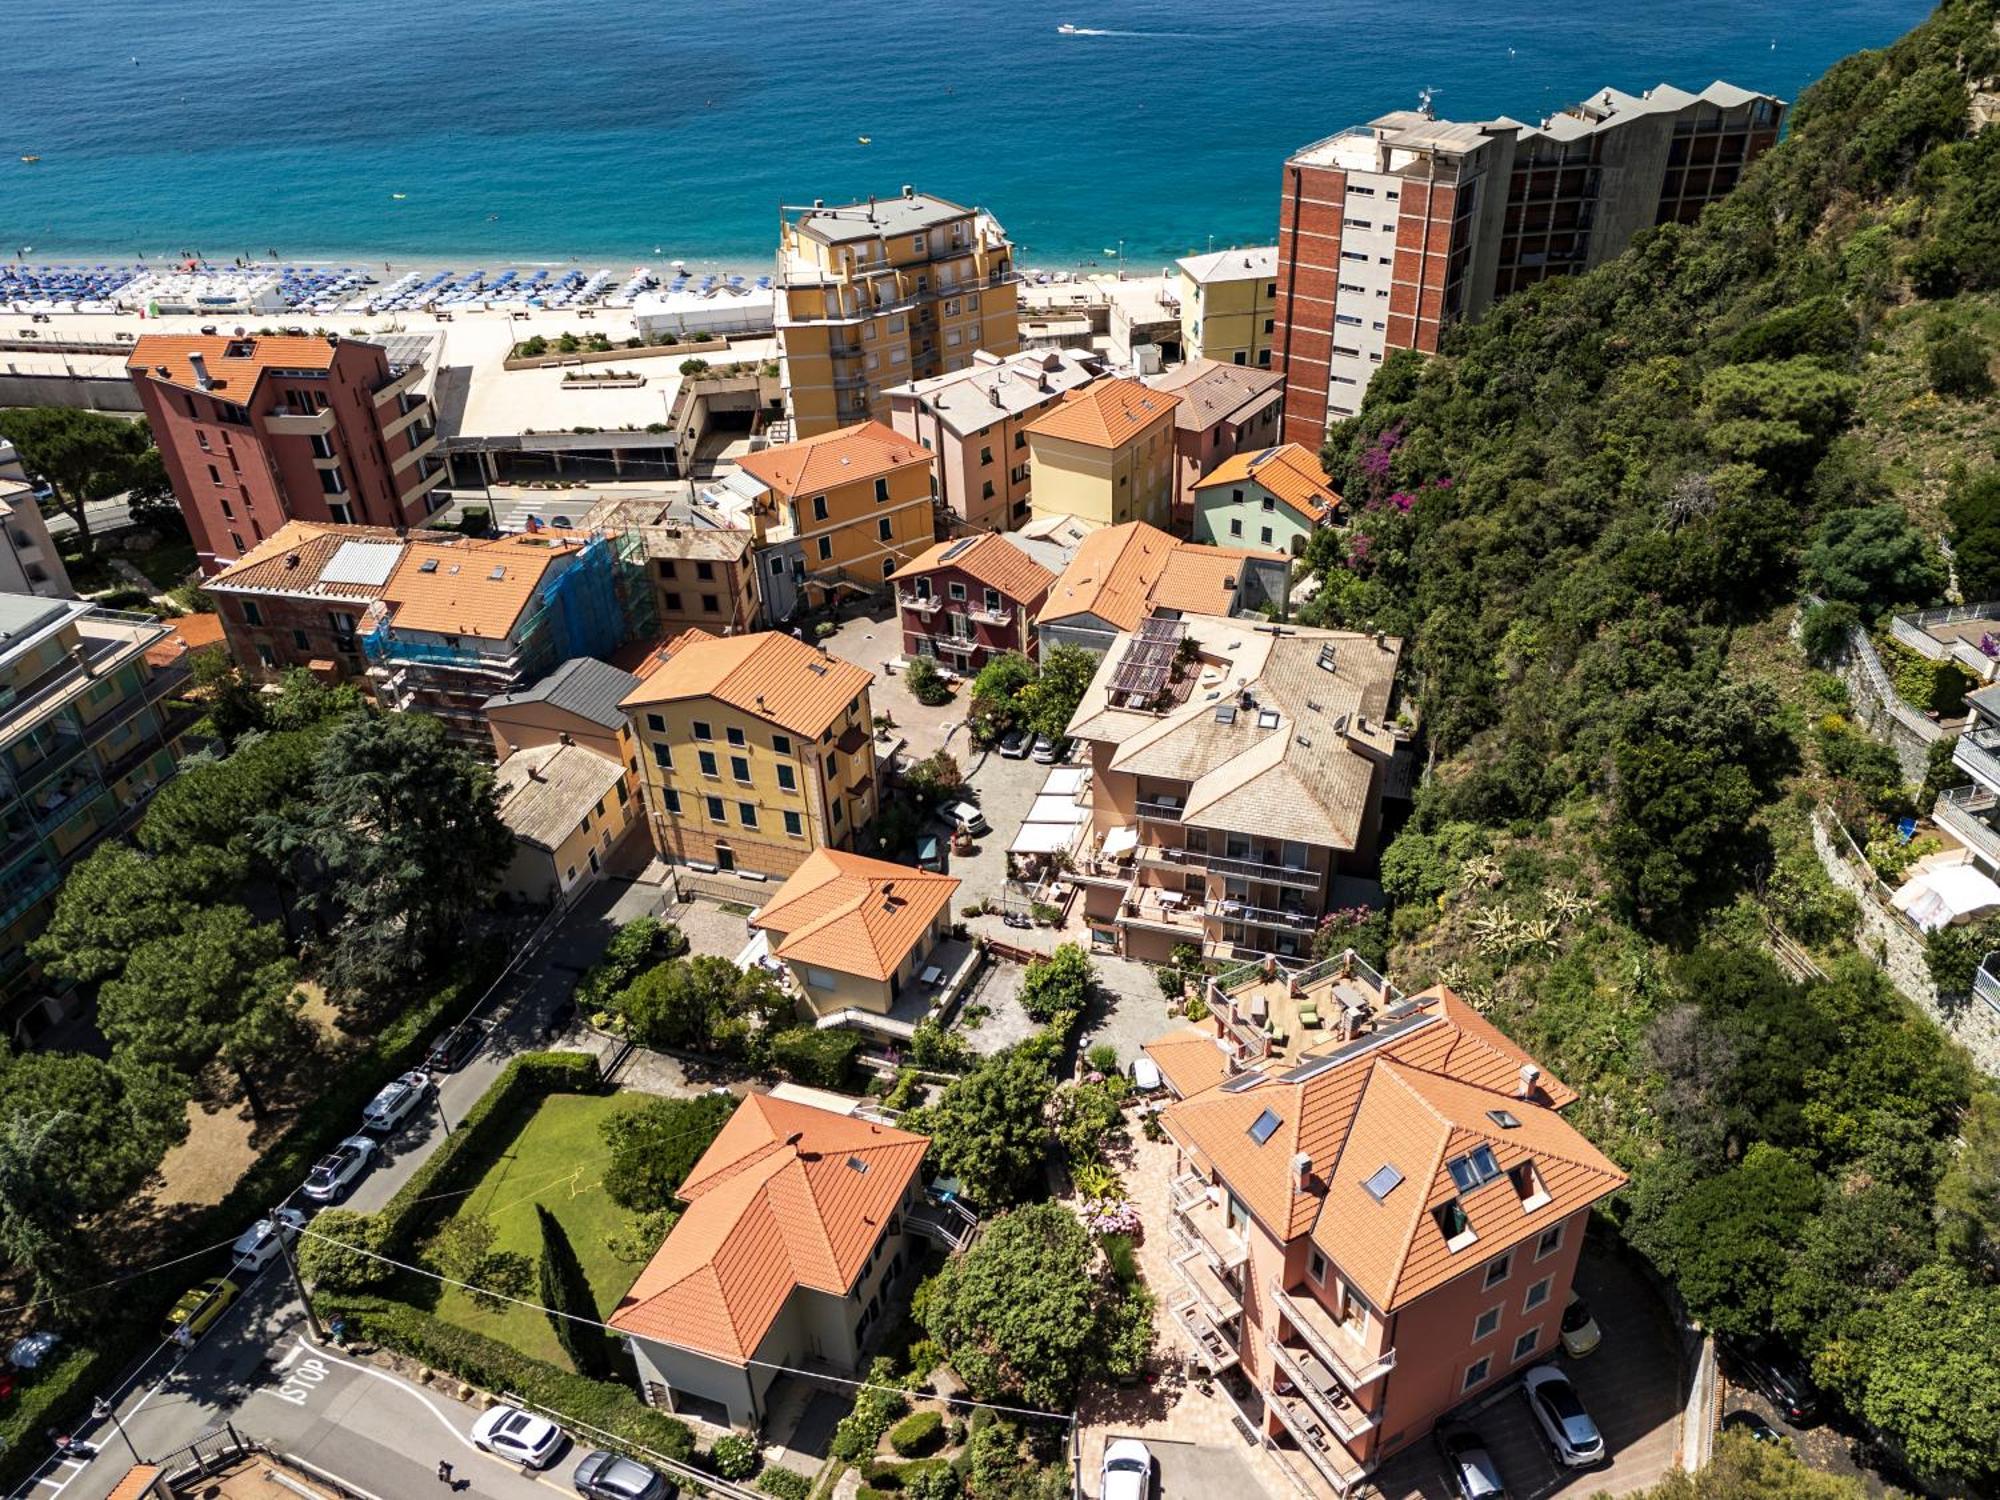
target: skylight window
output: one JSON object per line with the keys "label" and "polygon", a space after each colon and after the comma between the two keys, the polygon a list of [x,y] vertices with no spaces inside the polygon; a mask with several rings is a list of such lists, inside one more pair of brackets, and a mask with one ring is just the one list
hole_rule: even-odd
{"label": "skylight window", "polygon": [[1482,1145],[1471,1152],[1448,1161],[1447,1168],[1461,1195],[1471,1191],[1500,1176],[1500,1170],[1490,1147]]}
{"label": "skylight window", "polygon": [[1377,1202],[1385,1201],[1387,1197],[1404,1179],[1403,1174],[1393,1166],[1384,1164],[1366,1179],[1364,1187]]}
{"label": "skylight window", "polygon": [[1488,1117],[1502,1129],[1514,1129],[1519,1127],[1521,1121],[1507,1109],[1495,1109],[1487,1112]]}
{"label": "skylight window", "polygon": [[1266,729],[1275,728],[1279,725],[1280,715],[1276,710],[1265,709],[1258,711],[1257,720],[1258,727]]}
{"label": "skylight window", "polygon": [[1282,1121],[1273,1111],[1266,1109],[1258,1117],[1249,1128],[1248,1134],[1259,1145],[1266,1143],[1277,1130]]}
{"label": "skylight window", "polygon": [[845,1165],[851,1170],[859,1174],[865,1174],[869,1169],[869,1163],[856,1156],[850,1155],[847,1159]]}
{"label": "skylight window", "polygon": [[1220,724],[1229,725],[1233,724],[1237,715],[1237,710],[1234,704],[1223,704],[1215,710],[1215,721]]}

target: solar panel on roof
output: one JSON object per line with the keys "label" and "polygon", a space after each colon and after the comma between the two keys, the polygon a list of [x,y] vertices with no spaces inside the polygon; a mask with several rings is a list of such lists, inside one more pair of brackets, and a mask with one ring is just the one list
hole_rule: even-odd
{"label": "solar panel on roof", "polygon": [[1221,1085],[1221,1091],[1227,1093],[1239,1093],[1247,1091],[1266,1081],[1265,1076],[1261,1071],[1251,1070]]}
{"label": "solar panel on roof", "polygon": [[1251,462],[1251,466],[1255,467],[1262,464],[1279,451],[1275,446],[1262,451]]}
{"label": "solar panel on roof", "polygon": [[1316,1056],[1280,1076],[1279,1081],[1287,1083],[1305,1082],[1358,1055],[1397,1039],[1435,1021],[1436,1017],[1428,1013],[1422,1013],[1348,1043],[1328,1053]]}
{"label": "solar panel on roof", "polygon": [[402,555],[402,545],[391,543],[373,543],[351,540],[340,543],[319,574],[321,583],[362,585],[379,587],[385,584]]}
{"label": "solar panel on roof", "polygon": [[974,536],[962,539],[952,544],[938,559],[940,563],[949,561],[977,543],[981,537]]}

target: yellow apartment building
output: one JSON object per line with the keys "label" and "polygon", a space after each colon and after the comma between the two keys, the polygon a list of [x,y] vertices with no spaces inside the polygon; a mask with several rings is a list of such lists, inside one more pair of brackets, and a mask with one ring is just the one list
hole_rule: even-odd
{"label": "yellow apartment building", "polygon": [[1027,428],[1034,517],[1069,516],[1104,526],[1141,522],[1165,529],[1171,525],[1175,480],[1175,412],[1181,397],[1151,388],[1134,378],[1101,381],[1073,392]]}
{"label": "yellow apartment building", "polygon": [[852,848],[857,831],[873,820],[877,787],[868,670],[830,657],[790,635],[768,632],[719,638],[697,628],[674,639],[641,669],[641,683],[621,700],[638,746],[645,800],[657,850],[670,861],[702,869],[788,875],[816,848]]}
{"label": "yellow apartment building", "polygon": [[844,590],[877,593],[895,570],[929,548],[935,540],[933,453],[881,423],[872,420],[749,454],[741,460],[741,469],[765,491],[750,513],[759,553],[788,553],[797,560],[799,590],[816,606]]}
{"label": "yellow apartment building", "polygon": [[1190,362],[1204,358],[1237,365],[1270,367],[1278,306],[1277,246],[1223,250],[1181,259],[1176,263],[1181,309],[1183,347]]}
{"label": "yellow apartment building", "polygon": [[899,196],[828,207],[824,202],[782,209],[776,320],[794,433],[807,437],[889,413],[886,389],[966,367],[978,348],[1005,356],[1018,350],[1018,296],[1012,244],[991,214],[905,188]]}

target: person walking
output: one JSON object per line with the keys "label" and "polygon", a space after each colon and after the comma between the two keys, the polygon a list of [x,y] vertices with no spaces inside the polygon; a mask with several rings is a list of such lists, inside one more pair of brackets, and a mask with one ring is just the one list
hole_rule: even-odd
{"label": "person walking", "polygon": [[449,1485],[453,1484],[453,1466],[449,1461],[440,1460],[437,1466],[437,1477],[439,1481]]}

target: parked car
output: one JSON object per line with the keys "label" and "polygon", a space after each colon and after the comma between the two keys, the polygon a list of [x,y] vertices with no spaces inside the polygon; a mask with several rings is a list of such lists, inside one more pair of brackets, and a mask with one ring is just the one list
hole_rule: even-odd
{"label": "parked car", "polygon": [[587,1455],[579,1464],[573,1475],[573,1482],[579,1494],[589,1500],[669,1500],[677,1491],[677,1486],[653,1469],[619,1454],[599,1449]]}
{"label": "parked car", "polygon": [[8,1349],[7,1364],[17,1370],[34,1370],[42,1365],[61,1342],[61,1335],[53,1331],[43,1330],[28,1334],[16,1340]]}
{"label": "parked car", "polygon": [[434,1042],[426,1056],[424,1070],[430,1074],[454,1072],[475,1053],[485,1037],[485,1029],[468,1020],[459,1024]]}
{"label": "parked car", "polygon": [[1142,1054],[1130,1064],[1130,1079],[1135,1092],[1146,1094],[1157,1092],[1164,1087],[1164,1081],[1158,1065],[1149,1057]]}
{"label": "parked car", "polygon": [[317,1203],[333,1203],[342,1198],[371,1163],[378,1149],[377,1143],[369,1137],[357,1135],[346,1138],[315,1164],[301,1190],[306,1197]]}
{"label": "parked car", "polygon": [[1434,1436],[1452,1492],[1460,1500],[1506,1500],[1507,1493],[1497,1465],[1479,1434],[1468,1426],[1444,1425],[1436,1429]]}
{"label": "parked car", "polygon": [[306,1215],[300,1210],[286,1206],[247,1229],[236,1241],[233,1250],[235,1269],[254,1276],[278,1256],[282,1244],[289,1243],[295,1239],[305,1223]]}
{"label": "parked car", "polygon": [[1031,737],[1026,731],[1018,729],[1010,729],[1001,736],[998,743],[999,752],[1004,759],[1025,759],[1030,752]]}
{"label": "parked car", "polygon": [[1153,1468],[1153,1458],[1147,1446],[1139,1440],[1126,1438],[1114,1441],[1106,1446],[1100,1477],[1099,1500],[1146,1500],[1150,1493]]}
{"label": "parked car", "polygon": [[1605,1461],[1609,1453],[1603,1439],[1566,1375],[1552,1364],[1543,1364],[1528,1371],[1524,1378],[1524,1393],[1559,1466],[1574,1468],[1590,1467]]}
{"label": "parked car", "polygon": [[1801,1428],[1817,1425],[1821,1416],[1821,1394],[1808,1375],[1786,1348],[1770,1337],[1751,1341],[1725,1340],[1721,1346],[1726,1370],[1741,1383],[1765,1396],[1785,1420]]}
{"label": "parked car", "polygon": [[1782,1435],[1760,1415],[1748,1409],[1738,1409],[1725,1414],[1720,1424],[1723,1431],[1745,1431],[1756,1441],[1775,1444],[1782,1441]]}
{"label": "parked car", "polygon": [[420,1070],[412,1070],[394,1079],[381,1090],[363,1110],[363,1130],[386,1134],[398,1129],[418,1107],[429,1084],[428,1076]]}
{"label": "parked car", "polygon": [[974,804],[967,802],[957,802],[943,809],[942,816],[960,830],[975,837],[990,833],[990,827],[982,811]]}
{"label": "parked car", "polygon": [[532,1469],[544,1469],[554,1461],[567,1439],[562,1429],[546,1419],[511,1406],[497,1405],[484,1412],[472,1428],[471,1438],[475,1446]]}
{"label": "parked car", "polygon": [[1051,739],[1045,736],[1037,736],[1032,751],[1032,758],[1037,764],[1054,765],[1066,755],[1069,743],[1068,739]]}
{"label": "parked car", "polygon": [[241,1289],[237,1282],[228,1278],[213,1278],[189,1289],[176,1302],[161,1326],[163,1338],[190,1344],[207,1331],[235,1301]]}
{"label": "parked car", "polygon": [[1586,1302],[1572,1291],[1567,1301],[1560,1326],[1560,1338],[1564,1351],[1572,1357],[1583,1357],[1594,1351],[1600,1344],[1602,1335]]}
{"label": "parked car", "polygon": [[919,869],[942,874],[945,870],[945,861],[942,843],[936,835],[924,835],[919,838],[917,845],[917,865]]}

